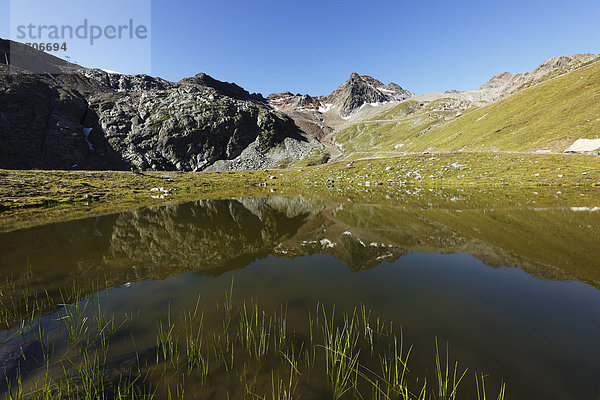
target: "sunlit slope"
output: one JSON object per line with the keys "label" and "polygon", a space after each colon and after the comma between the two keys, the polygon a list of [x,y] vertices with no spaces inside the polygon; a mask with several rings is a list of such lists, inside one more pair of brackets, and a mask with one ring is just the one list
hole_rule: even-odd
{"label": "sunlit slope", "polygon": [[419,138],[437,126],[455,118],[472,108],[470,103],[462,100],[447,98],[443,98],[431,102],[423,103],[412,100],[408,100],[370,120],[355,124],[343,130],[335,136],[335,140],[343,149],[346,155],[354,155],[378,153],[390,151],[403,151],[407,148],[409,143]]}
{"label": "sunlit slope", "polygon": [[477,109],[462,108],[454,119],[451,112],[444,110],[443,100],[424,104],[406,102],[376,118],[379,122],[372,121],[355,125],[339,133],[336,138],[348,155],[355,155],[404,151],[488,150],[511,151],[529,151],[544,150],[563,151],[579,138],[600,138],[600,62],[585,67],[523,90],[497,103]]}

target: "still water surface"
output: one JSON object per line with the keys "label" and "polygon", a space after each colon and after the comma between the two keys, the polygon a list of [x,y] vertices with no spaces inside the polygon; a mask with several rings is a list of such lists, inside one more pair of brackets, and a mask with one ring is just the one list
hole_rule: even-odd
{"label": "still water surface", "polygon": [[[22,282],[28,276],[28,291],[43,288],[55,297],[75,282],[99,282],[112,289],[102,291],[104,312],[116,315],[139,314],[132,327],[138,349],[155,345],[157,322],[180,310],[194,308],[199,295],[208,309],[204,324],[212,324],[210,307],[220,301],[232,285],[236,305],[256,298],[264,309],[275,310],[286,304],[288,330],[306,334],[306,315],[320,304],[341,314],[363,304],[382,320],[391,321],[412,348],[410,367],[419,376],[430,376],[435,366],[435,338],[444,347],[448,343],[452,362],[457,359],[460,368],[469,368],[459,398],[473,398],[474,372],[488,374],[486,384],[497,389],[502,379],[507,383],[507,399],[598,399],[600,387],[600,212],[553,208],[540,210],[516,208],[461,209],[409,209],[387,205],[327,203],[297,198],[261,198],[201,201],[52,224],[0,234],[0,272],[3,280]],[[120,355],[131,352],[131,334],[112,337],[111,350]],[[3,343],[1,367],[10,370],[9,346],[14,346],[14,339]],[[224,398],[228,386],[224,385],[206,397]],[[326,392],[308,392],[299,398],[318,398]],[[48,309],[48,321],[56,310]]]}

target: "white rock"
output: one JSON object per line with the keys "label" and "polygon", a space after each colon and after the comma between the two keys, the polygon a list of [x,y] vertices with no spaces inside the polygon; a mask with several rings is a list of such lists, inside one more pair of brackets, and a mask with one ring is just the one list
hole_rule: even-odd
{"label": "white rock", "polygon": [[320,243],[323,248],[331,248],[335,247],[335,244],[328,239],[325,238],[320,240]]}
{"label": "white rock", "polygon": [[564,151],[567,152],[589,152],[594,151],[600,149],[600,139],[577,139],[571,146]]}

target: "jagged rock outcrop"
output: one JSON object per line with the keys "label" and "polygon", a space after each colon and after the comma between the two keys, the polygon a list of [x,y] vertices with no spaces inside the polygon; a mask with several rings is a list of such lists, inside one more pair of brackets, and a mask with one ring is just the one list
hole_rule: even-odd
{"label": "jagged rock outcrop", "polygon": [[333,139],[334,134],[349,123],[373,117],[412,95],[413,94],[394,83],[384,84],[369,76],[352,73],[350,78],[329,95],[315,97],[305,94],[293,94],[288,91],[269,95],[266,100],[273,109],[283,112],[293,119],[298,126],[309,136],[317,139],[327,147],[333,159],[340,159],[344,155]]}
{"label": "jagged rock outcrop", "polygon": [[591,60],[597,55],[589,54],[575,54],[555,57],[549,59],[540,65],[534,70],[530,72],[518,73],[503,72],[493,77],[478,90],[483,91],[491,91],[497,93],[498,96],[503,96],[511,93],[525,85],[530,84],[556,71],[568,72],[569,68],[574,69]]}
{"label": "jagged rock outcrop", "polygon": [[[291,118],[266,106],[262,95],[249,93],[237,85],[219,81],[205,74],[199,74],[176,83],[144,75],[129,76],[96,69],[87,69],[34,50],[22,44],[0,40],[0,58],[9,59],[3,54],[10,54],[21,61],[18,65],[0,65],[0,139],[4,145],[0,149],[0,168],[41,169],[144,169],[195,171],[281,167],[326,152],[322,145],[306,136]],[[28,70],[31,58],[53,74],[35,74]]]}
{"label": "jagged rock outcrop", "polygon": [[272,107],[287,113],[302,112],[317,112],[323,114],[333,111],[339,117],[346,118],[355,111],[367,104],[374,106],[382,103],[402,101],[413,94],[394,83],[384,84],[376,79],[366,75],[362,76],[354,72],[350,78],[329,95],[315,97],[305,94],[293,94],[289,92],[284,92],[268,95],[267,100]]}
{"label": "jagged rock outcrop", "polygon": [[311,137],[317,138],[318,140],[322,140],[328,135],[332,133],[333,129],[326,117],[332,114],[324,115],[330,110],[322,105],[318,98],[309,95],[293,94],[290,92],[283,92],[269,95],[266,100],[272,108],[283,112],[292,118],[299,127]]}
{"label": "jagged rock outcrop", "polygon": [[152,77],[144,74],[131,76],[122,74],[109,72],[98,69],[86,69],[81,72],[86,76],[100,82],[114,91],[139,92],[153,90],[169,90],[177,86],[173,83],[160,78]]}
{"label": "jagged rock outcrop", "polygon": [[219,81],[204,73],[200,73],[193,77],[185,78],[178,83],[183,84],[187,83],[194,85],[198,85],[215,89],[221,95],[240,100],[249,100],[263,103],[267,100],[259,93],[253,93],[251,94],[247,91],[234,83],[228,83]]}
{"label": "jagged rock outcrop", "polygon": [[321,103],[318,99],[306,94],[297,94],[295,95],[288,91],[269,95],[267,98],[268,103],[275,108],[290,111],[308,111],[317,112],[321,107]]}
{"label": "jagged rock outcrop", "polygon": [[330,105],[337,108],[341,117],[348,117],[350,114],[366,104],[374,104],[395,101],[401,101],[411,96],[410,92],[403,89],[398,85],[394,83],[386,85],[375,79],[367,75],[361,76],[356,73],[352,73],[349,79],[328,96],[325,96],[320,99],[326,106]]}
{"label": "jagged rock outcrop", "polygon": [[104,89],[101,84],[84,76],[72,74],[52,75],[11,74],[5,66],[0,65],[0,142],[0,168],[21,169],[39,168],[56,169],[66,169],[85,160],[100,167],[96,154],[90,151],[84,136],[84,121],[89,109],[86,97]]}
{"label": "jagged rock outcrop", "polygon": [[[124,163],[141,169],[199,171],[208,168],[220,160],[238,161],[235,169],[252,169],[253,161],[257,168],[275,165],[257,159],[283,145],[286,140],[299,143],[299,149],[318,149],[318,145],[306,139],[290,119],[279,113],[274,113],[263,106],[250,101],[238,100],[217,94],[213,89],[195,84],[188,83],[167,90],[132,92],[103,93],[91,97],[89,101],[91,115],[86,122],[86,126],[92,129],[89,140],[94,148],[102,154],[111,153],[122,158]],[[242,153],[252,144],[256,154]],[[221,169],[230,169],[235,164],[220,164]]]}

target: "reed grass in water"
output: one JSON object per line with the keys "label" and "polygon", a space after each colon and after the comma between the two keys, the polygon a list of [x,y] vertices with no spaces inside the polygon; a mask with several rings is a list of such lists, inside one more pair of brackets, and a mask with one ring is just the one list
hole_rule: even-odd
{"label": "reed grass in water", "polygon": [[[6,323],[1,346],[21,348],[21,354],[11,369],[6,367],[0,388],[0,395],[7,399],[160,399],[209,398],[290,400],[303,398],[413,400],[456,400],[462,397],[503,400],[506,388],[503,382],[492,390],[485,382],[486,376],[475,373],[472,387],[476,393],[464,385],[468,370],[451,361],[448,345],[442,353],[436,338],[433,374],[419,373],[410,367],[410,357],[414,350],[404,342],[402,332],[377,317],[365,306],[360,306],[350,313],[340,313],[321,304],[307,314],[304,329],[291,330],[286,305],[274,310],[263,309],[257,299],[235,303],[233,281],[223,301],[215,305],[206,305],[199,296],[193,308],[175,311],[169,306],[167,317],[156,321],[155,344],[140,349],[132,315],[112,315],[103,309],[104,297],[111,292],[97,288],[96,294],[86,296],[74,286],[70,291],[61,293],[55,306],[46,292],[43,296],[27,291],[20,292],[27,298],[11,298],[7,294],[12,286],[7,283],[0,297],[0,315],[21,323]],[[125,355],[112,354],[114,344],[129,337],[131,352]],[[35,345],[40,349],[34,357],[27,352]],[[216,320],[208,321],[207,315],[218,316]],[[56,311],[42,312],[53,307]]]}

